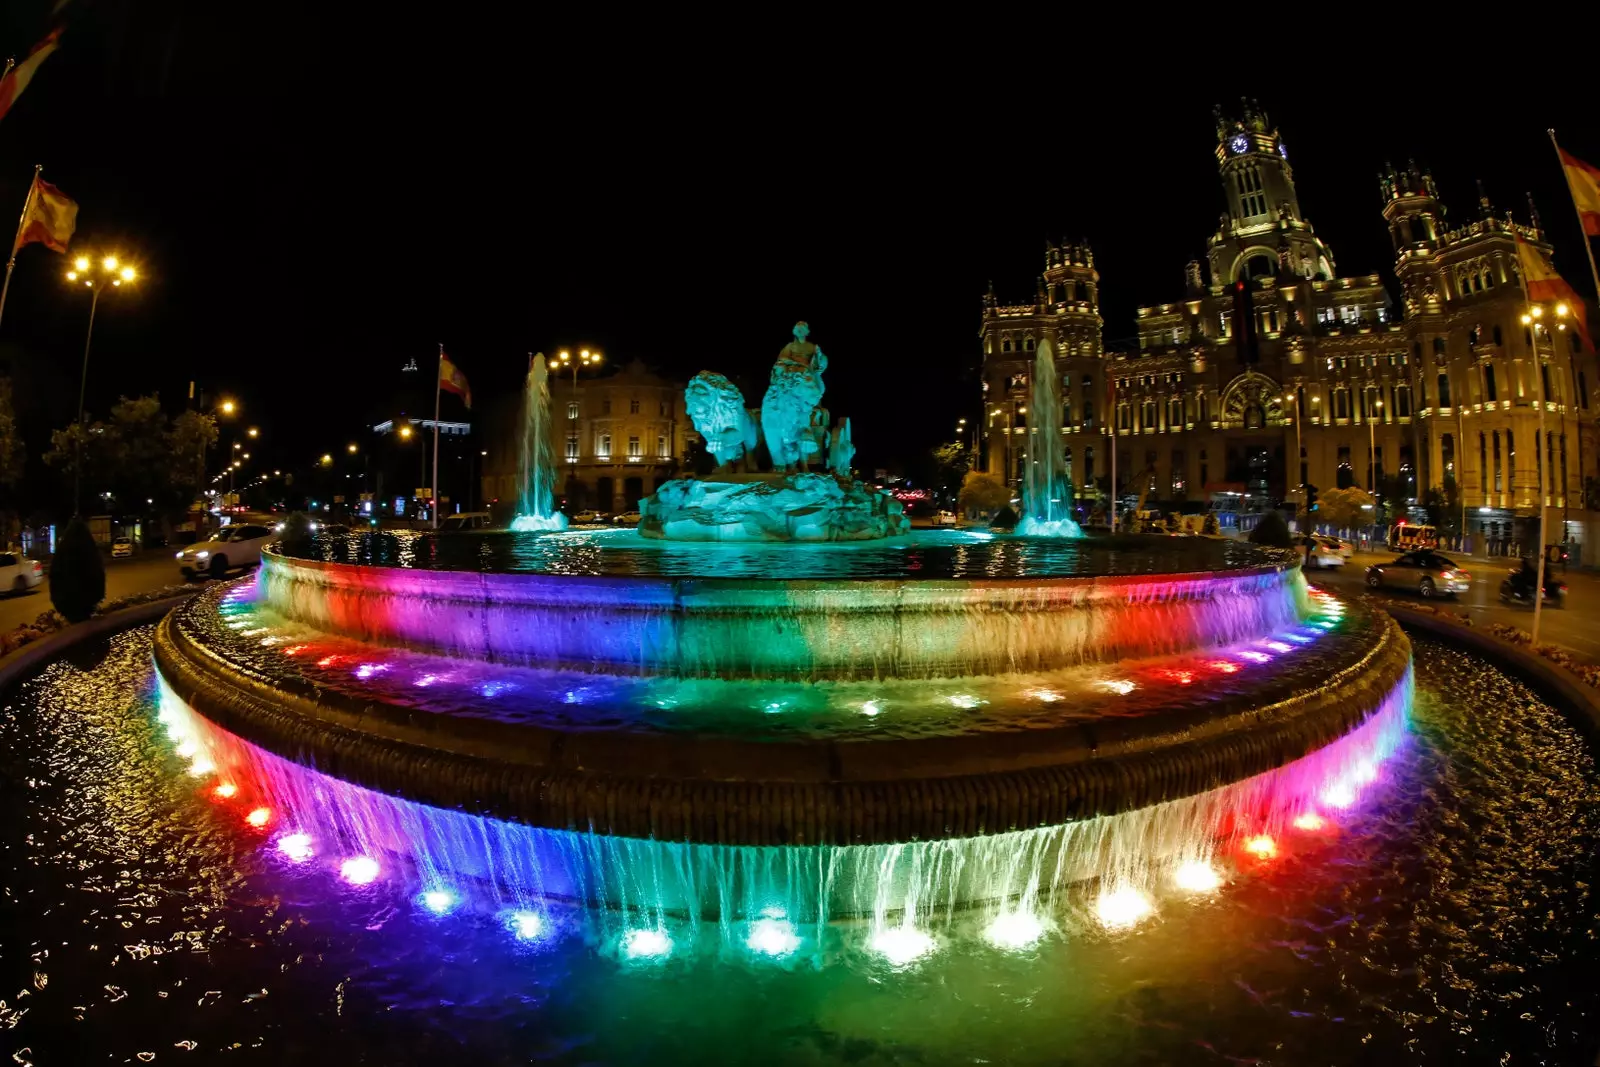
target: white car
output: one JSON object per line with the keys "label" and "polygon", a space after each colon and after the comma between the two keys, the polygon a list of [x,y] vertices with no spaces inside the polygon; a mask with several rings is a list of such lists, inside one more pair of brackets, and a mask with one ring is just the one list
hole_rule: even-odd
{"label": "white car", "polygon": [[1311,567],[1341,567],[1348,562],[1353,550],[1349,543],[1338,538],[1320,534],[1312,534],[1310,551],[1307,557],[1307,565]]}
{"label": "white car", "polygon": [[113,540],[110,553],[112,558],[131,558],[134,553],[134,545],[131,539],[123,537]]}
{"label": "white car", "polygon": [[932,525],[937,528],[946,527],[955,527],[958,523],[958,518],[955,512],[947,510],[939,510],[933,515]]}
{"label": "white car", "polygon": [[21,594],[37,587],[43,579],[42,564],[38,561],[27,558],[16,552],[0,552],[0,589],[8,589],[15,593]]}
{"label": "white car", "polygon": [[604,522],[606,518],[604,514],[592,509],[588,509],[578,512],[571,517],[572,523],[580,525],[585,524],[596,524]]}
{"label": "white car", "polygon": [[180,571],[186,578],[204,574],[214,578],[223,578],[230,569],[259,566],[261,549],[276,536],[267,526],[249,524],[223,527],[211,539],[186,547],[176,555]]}
{"label": "white car", "polygon": [[612,521],[615,524],[623,526],[637,527],[642,519],[641,513],[636,510],[631,510],[616,515]]}

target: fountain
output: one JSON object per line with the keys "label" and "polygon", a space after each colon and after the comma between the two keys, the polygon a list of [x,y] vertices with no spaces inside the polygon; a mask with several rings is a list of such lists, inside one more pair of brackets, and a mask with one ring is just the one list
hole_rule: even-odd
{"label": "fountain", "polygon": [[[560,908],[624,958],[667,957],[686,928],[734,950],[783,952],[834,924],[860,925],[867,951],[900,966],[926,955],[958,915],[983,914],[991,940],[1025,943],[1086,893],[1104,926],[1134,925],[1167,893],[1215,883],[1226,856],[1263,848],[1311,820],[1331,820],[1367,795],[1403,734],[1412,690],[1409,643],[1387,617],[1308,589],[1294,558],[1233,541],[1071,537],[1070,490],[1056,456],[1054,367],[1041,351],[1028,513],[1057,535],[1015,538],[956,531],[906,533],[897,507],[850,477],[850,430],[821,409],[823,358],[801,324],[779,360],[758,418],[722,376],[702,373],[689,387],[690,409],[719,466],[708,479],[684,478],[651,498],[641,530],[455,535],[364,533],[264,555],[259,575],[210,590],[164,620],[154,639],[163,719],[194,774],[246,797],[276,851],[357,884],[393,879],[448,910],[458,901],[546,925]],[[530,429],[548,414],[541,364],[530,373]],[[528,515],[540,515],[538,448],[531,450]]]}
{"label": "fountain", "polygon": [[[640,532],[647,537],[686,541],[790,541],[811,542],[875,540],[907,533],[909,523],[896,499],[853,478],[850,465],[855,452],[848,418],[830,429],[830,414],[820,404],[827,358],[809,338],[809,325],[802,321],[793,328],[793,340],[780,351],[759,413],[747,408],[740,390],[721,374],[701,371],[686,389],[686,409],[718,465],[709,477],[684,476],[667,483],[641,504]],[[812,471],[812,462],[824,462],[824,471]]]}
{"label": "fountain", "polygon": [[1073,483],[1063,453],[1061,430],[1062,411],[1058,376],[1049,339],[1040,339],[1037,347],[1028,424],[1030,430],[1027,442],[1023,497],[1024,513],[1017,526],[1018,535],[1033,537],[1082,537],[1082,530],[1072,517],[1074,498]]}
{"label": "fountain", "polygon": [[543,353],[531,357],[524,392],[518,456],[518,472],[520,487],[519,510],[510,527],[515,532],[544,532],[565,530],[568,524],[567,516],[554,508],[555,463],[551,433],[550,397],[547,365]]}

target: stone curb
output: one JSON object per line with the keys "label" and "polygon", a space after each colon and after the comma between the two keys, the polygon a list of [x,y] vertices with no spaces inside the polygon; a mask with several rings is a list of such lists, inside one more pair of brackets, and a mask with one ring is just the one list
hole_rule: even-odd
{"label": "stone curb", "polygon": [[198,586],[193,593],[187,593],[118,610],[106,615],[96,615],[81,623],[71,625],[0,658],[0,693],[4,693],[33,675],[49,661],[81,642],[159,619],[171,610],[185,603],[201,590]]}
{"label": "stone curb", "polygon": [[1384,609],[1403,627],[1421,629],[1450,643],[1463,646],[1512,672],[1557,706],[1593,742],[1600,743],[1600,692],[1585,684],[1566,670],[1531,651],[1502,640],[1490,634],[1426,613],[1396,605],[1385,605]]}

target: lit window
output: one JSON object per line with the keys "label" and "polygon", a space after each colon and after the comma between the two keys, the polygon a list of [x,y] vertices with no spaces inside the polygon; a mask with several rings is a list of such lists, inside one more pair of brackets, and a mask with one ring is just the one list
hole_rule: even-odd
{"label": "lit window", "polygon": [[627,455],[630,460],[637,460],[642,458],[642,448],[640,438],[635,435],[630,435],[628,439],[628,450]]}
{"label": "lit window", "polygon": [[602,433],[597,435],[596,447],[595,451],[598,458],[607,459],[611,456],[611,434],[607,433]]}
{"label": "lit window", "polygon": [[570,420],[575,420],[579,418],[579,404],[576,402],[569,402],[567,409],[567,418]]}
{"label": "lit window", "polygon": [[629,404],[630,404],[629,411],[630,414],[638,414],[640,411],[640,401],[636,398],[631,398]]}
{"label": "lit window", "polygon": [[579,437],[575,434],[569,434],[566,439],[565,454],[566,459],[570,462],[576,462],[579,457]]}
{"label": "lit window", "polygon": [[658,458],[665,459],[670,459],[670,453],[667,436],[664,434],[658,434],[657,439],[657,446],[656,453]]}

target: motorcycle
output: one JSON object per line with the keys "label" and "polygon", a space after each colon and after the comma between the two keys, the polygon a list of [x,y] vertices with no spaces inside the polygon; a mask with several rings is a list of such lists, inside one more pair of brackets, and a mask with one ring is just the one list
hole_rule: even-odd
{"label": "motorcycle", "polygon": [[[1517,575],[1512,575],[1503,580],[1500,587],[1499,598],[1502,602],[1530,606],[1533,602],[1533,592],[1534,580],[1530,577],[1519,581]],[[1554,607],[1562,607],[1568,586],[1552,574],[1547,573],[1545,577],[1543,596],[1545,604]]]}

